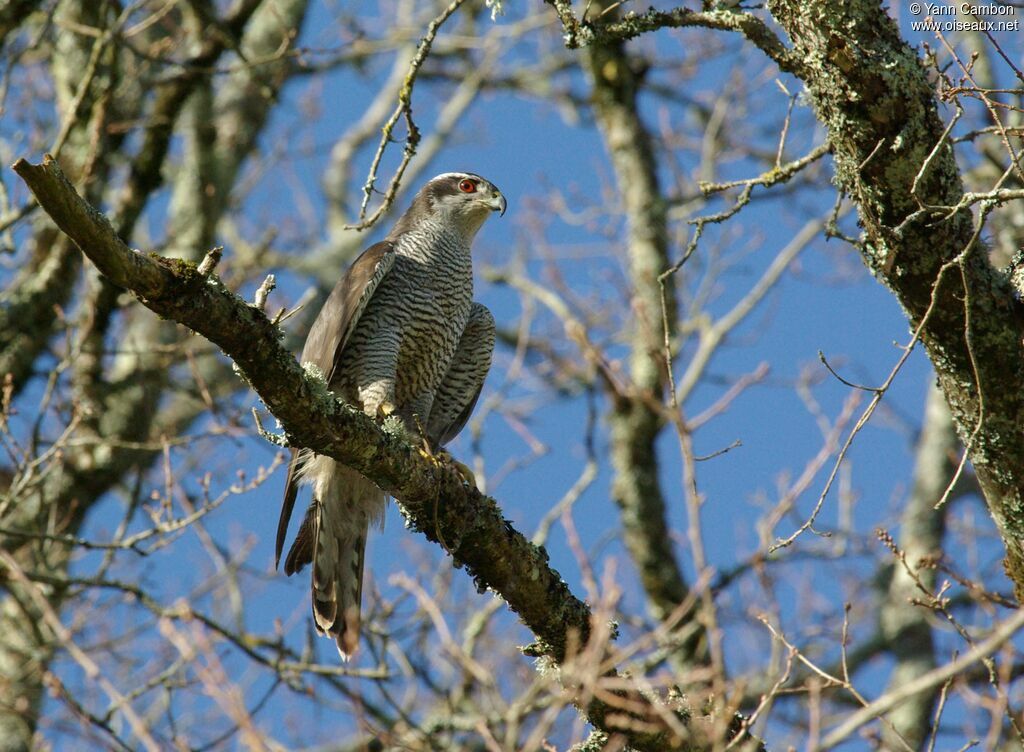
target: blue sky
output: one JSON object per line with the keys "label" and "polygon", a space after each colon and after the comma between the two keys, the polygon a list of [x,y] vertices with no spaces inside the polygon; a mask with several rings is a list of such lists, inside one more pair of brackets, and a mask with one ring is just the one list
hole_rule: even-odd
{"label": "blue sky", "polygon": [[[892,295],[870,277],[849,245],[819,237],[800,256],[774,290],[716,354],[703,383],[685,406],[691,416],[713,403],[735,378],[768,361],[771,373],[695,434],[697,455],[710,454],[739,440],[743,446],[699,465],[699,487],[705,498],[701,523],[709,562],[725,570],[757,551],[756,522],[776,499],[780,477],[797,475],[821,446],[821,434],[795,387],[802,373],[815,373],[814,396],[830,419],[838,415],[851,390],[823,372],[818,351],[852,382],[882,384],[911,333]],[[604,215],[591,226],[574,226],[540,212],[551,188],[598,204],[611,176],[606,152],[586,113],[576,122],[549,103],[509,93],[490,93],[474,104],[460,125],[457,142],[444,149],[425,174],[467,168],[500,185],[510,204],[505,218],[489,220],[476,243],[478,263],[496,267],[522,253],[530,276],[543,281],[546,269],[537,254],[542,245],[558,254],[557,268],[574,292],[618,315],[625,304],[617,286],[623,267],[621,217]],[[913,447],[931,371],[920,349],[907,362],[874,418],[856,440],[849,455],[854,541],[871,553],[837,562],[807,560],[802,554],[840,545],[805,533],[776,572],[784,625],[801,636],[811,613],[833,630],[845,602],[866,603],[880,552],[871,532],[879,525],[895,532],[900,505],[910,482]],[[286,160],[283,172],[261,176],[241,212],[245,231],[258,238],[267,226],[282,226],[281,250],[301,255],[306,249],[288,246],[288,228],[302,225],[308,208],[321,223],[327,211],[320,185],[331,143],[363,112],[390,64],[390,58],[358,75],[346,70],[289,84],[262,143],[303,155]],[[539,401],[526,426],[548,451],[489,488],[515,526],[528,534],[576,479],[585,461],[581,440],[587,410],[586,397],[556,398],[535,379],[523,378],[508,389],[512,399]],[[728,129],[771,147],[789,102],[756,51],[713,32],[663,32],[635,47],[697,69],[681,95],[710,105],[718,92],[740,85],[753,89]],[[207,527],[223,547],[251,545],[246,582],[248,628],[265,633],[281,618],[301,645],[308,629],[308,579],[272,573],[274,535],[284,474],[280,472],[258,491],[231,499],[207,519]],[[711,228],[684,275],[696,274],[714,253],[743,255],[719,280],[708,311],[719,316],[739,300],[806,219],[826,214],[835,201],[827,169],[797,193],[755,202],[722,228]],[[610,470],[605,462],[596,481],[575,505],[575,520],[584,543],[599,565],[613,557],[619,564],[626,610],[640,612],[641,593],[616,534],[619,516],[609,498]],[[424,577],[449,565],[443,554],[407,531],[393,505],[383,532],[370,539],[368,568],[376,586],[386,589],[389,574],[411,570]],[[127,565],[171,600],[206,573],[201,541],[188,534],[162,553]],[[765,631],[750,618],[760,596],[736,588],[723,596],[728,664],[737,673],[759,666],[768,643]],[[182,466],[184,487],[194,489],[200,472],[212,470],[214,491],[229,485],[238,466],[251,475],[277,451],[256,438],[211,442],[202,467]],[[678,446],[668,430],[657,447],[671,526],[678,539],[677,553],[691,580],[695,575],[687,542]],[[501,414],[492,412],[484,424],[480,447],[489,475],[530,449]],[[697,140],[701,129],[681,106],[648,95],[642,112],[649,125]],[[797,104],[785,154],[799,157],[824,140],[806,101]],[[500,326],[514,328],[523,309],[517,296],[477,280],[477,298],[492,308]],[[309,48],[332,48],[337,35],[333,15],[317,2],[303,32],[302,43]],[[552,564],[579,595],[583,594],[579,567],[557,525],[548,546]],[[445,89],[422,81],[413,95],[417,121],[427,127]],[[799,500],[797,516],[785,520],[776,531],[785,536],[811,508],[823,488],[830,461]],[[500,71],[528,62],[532,53],[553,43],[550,29],[509,52]],[[120,504],[112,501],[86,526],[85,537],[104,538],[119,518]],[[977,546],[982,568],[997,572],[990,581],[1003,590],[999,543],[988,538]],[[309,281],[285,273],[271,305],[297,300]],[[745,157],[725,163],[717,179],[748,178],[764,169]],[[968,498],[953,511],[989,532],[992,527],[981,505]],[[499,350],[483,400],[504,384],[511,353]],[[280,731],[302,702],[288,698],[270,709],[268,723]],[[876,695],[887,677],[881,662],[856,680],[862,693]],[[825,500],[818,529],[839,528],[837,490]],[[947,553],[957,562],[974,555],[961,539],[951,535]],[[687,172],[697,165],[693,152],[681,148],[672,155]],[[306,119],[300,103],[314,96],[322,116]],[[577,92],[586,88],[577,71],[558,77]],[[697,39],[722,49],[705,57],[692,49]],[[510,3],[499,25],[520,18],[524,10]],[[1019,62],[1022,37],[1001,37]],[[465,435],[451,447],[457,457],[470,456]],[[608,451],[603,422],[596,443],[600,458]],[[146,218],[159,236],[159,201]],[[452,586],[472,591],[468,578],[456,571]],[[320,640],[321,659],[332,661],[333,646]],[[681,232],[671,253],[681,255],[685,232]],[[522,644],[530,638],[520,627],[512,639]],[[708,214],[726,205],[718,200],[700,211]],[[491,596],[470,596],[469,604],[483,605]],[[794,94],[801,87],[784,76],[781,81]],[[624,345],[617,341],[609,352],[622,358]],[[545,314],[534,333],[553,322]],[[86,557],[79,565],[88,571],[95,557]],[[216,594],[202,601],[216,611]],[[872,619],[861,611],[864,632]],[[369,6],[366,23],[378,12]],[[382,233],[368,233],[366,245]],[[610,240],[600,228],[613,227]]]}

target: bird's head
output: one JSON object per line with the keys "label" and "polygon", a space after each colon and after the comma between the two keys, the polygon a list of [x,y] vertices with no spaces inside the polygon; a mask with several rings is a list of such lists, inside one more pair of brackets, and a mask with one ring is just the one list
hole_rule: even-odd
{"label": "bird's head", "polygon": [[490,214],[495,211],[504,214],[507,204],[506,200],[499,190],[489,181],[473,173],[452,172],[435,176],[419,191],[401,224],[414,224],[427,219],[438,219],[452,224],[469,239],[473,237]]}

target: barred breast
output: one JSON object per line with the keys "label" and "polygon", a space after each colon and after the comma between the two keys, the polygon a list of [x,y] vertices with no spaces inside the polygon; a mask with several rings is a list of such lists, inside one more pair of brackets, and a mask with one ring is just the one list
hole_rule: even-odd
{"label": "barred breast", "polygon": [[376,292],[359,322],[346,349],[345,358],[336,371],[332,387],[340,391],[350,403],[359,404],[358,390],[375,357],[389,349],[379,346],[382,340],[396,341],[399,347],[395,399],[398,410],[413,409],[424,417],[451,361],[469,317],[473,291],[470,249],[460,238],[441,229],[424,227],[406,234],[397,244],[395,265]]}

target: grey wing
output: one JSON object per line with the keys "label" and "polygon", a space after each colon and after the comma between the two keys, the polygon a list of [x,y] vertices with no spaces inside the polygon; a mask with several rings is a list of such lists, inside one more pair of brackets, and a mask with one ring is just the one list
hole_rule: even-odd
{"label": "grey wing", "polygon": [[494,318],[486,307],[478,303],[473,303],[469,320],[463,332],[449,368],[436,392],[427,423],[426,434],[432,448],[439,449],[453,439],[465,426],[476,404],[491,363],[495,339],[495,325]]}
{"label": "grey wing", "polygon": [[[344,353],[344,349],[362,314],[381,281],[393,267],[395,258],[392,243],[386,241],[372,245],[355,260],[342,278],[335,286],[317,315],[305,342],[299,363],[312,362],[320,369],[329,384]],[[275,553],[275,569],[279,563],[298,489],[296,478],[299,469],[300,455],[296,449],[292,449],[277,533]]]}

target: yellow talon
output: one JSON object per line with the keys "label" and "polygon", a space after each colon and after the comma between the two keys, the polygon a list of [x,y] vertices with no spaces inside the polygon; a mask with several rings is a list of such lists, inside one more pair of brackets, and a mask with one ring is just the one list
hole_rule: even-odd
{"label": "yellow talon", "polygon": [[465,464],[457,460],[446,450],[441,449],[438,453],[439,457],[443,457],[447,462],[451,464],[462,477],[468,485],[472,487],[476,485],[475,473]]}
{"label": "yellow talon", "polygon": [[434,452],[427,441],[424,437],[418,451],[423,457],[432,462],[435,466],[439,467],[444,463],[451,464],[469,486],[475,487],[476,483],[475,473],[465,464],[454,459],[452,455],[445,449],[440,449]]}

